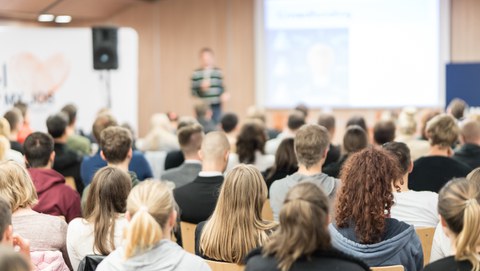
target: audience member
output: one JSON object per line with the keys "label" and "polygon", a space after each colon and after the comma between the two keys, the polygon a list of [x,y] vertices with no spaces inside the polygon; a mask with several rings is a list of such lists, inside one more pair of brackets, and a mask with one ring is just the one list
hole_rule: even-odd
{"label": "audience member", "polygon": [[395,141],[405,143],[409,147],[411,155],[411,160],[414,161],[423,156],[427,154],[429,150],[429,145],[428,141],[418,138],[417,131],[417,123],[415,119],[416,109],[410,107],[406,107],[400,112],[397,122],[397,128],[398,134]]}
{"label": "audience member", "polygon": [[275,155],[265,154],[266,132],[265,128],[260,121],[252,120],[244,123],[238,136],[236,146],[237,153],[231,153],[228,163],[228,170],[241,163],[255,165],[260,171],[264,171],[274,164]]}
{"label": "audience member", "polygon": [[82,194],[84,187],[80,174],[80,167],[82,159],[81,155],[69,149],[66,144],[68,137],[67,131],[68,119],[67,115],[64,113],[58,113],[48,117],[46,123],[49,134],[53,137],[54,143],[54,149],[55,153],[54,158],[53,169],[64,176],[74,178],[77,190],[81,194]]}
{"label": "audience member", "polygon": [[85,256],[93,254],[107,255],[121,245],[124,230],[128,223],[124,214],[126,211],[126,201],[132,185],[130,178],[123,170],[113,167],[108,166],[98,170],[92,181],[89,194],[84,211],[84,218],[79,218],[75,219],[69,223],[67,234],[67,244],[68,254],[74,270],[77,270],[80,262]]}
{"label": "audience member", "polygon": [[225,180],[220,190],[217,204],[211,216],[207,221],[199,223],[196,228],[195,237],[195,246],[196,254],[208,259],[225,262],[242,264],[246,255],[252,250],[264,244],[268,239],[276,224],[270,221],[266,221],[261,218],[262,210],[264,204],[267,198],[267,188],[259,171],[252,165],[242,165],[237,166],[227,173]]}
{"label": "audience member", "polygon": [[265,145],[265,152],[268,154],[275,155],[276,151],[277,151],[278,147],[283,140],[283,139],[296,137],[295,135],[299,128],[306,124],[305,116],[303,112],[299,111],[294,111],[289,114],[287,124],[287,128],[276,137],[276,138],[268,140]]}
{"label": "audience member", "polygon": [[222,117],[220,121],[220,126],[221,128],[225,133],[230,144],[231,152],[235,153],[236,151],[236,145],[238,133],[238,121],[239,123],[238,116],[234,113],[227,113],[222,116]]}
{"label": "audience member", "polygon": [[0,163],[0,197],[5,199],[10,204],[12,212],[12,224],[16,234],[17,234],[30,241],[30,249],[32,258],[32,262],[35,266],[44,265],[44,269],[48,270],[53,266],[61,266],[64,268],[54,270],[67,270],[67,268],[71,268],[66,248],[67,223],[61,218],[36,212],[32,208],[38,201],[36,192],[32,181],[27,171],[17,163],[12,161],[9,161]]}
{"label": "audience member", "polygon": [[[255,119],[260,120],[266,127],[267,125],[267,119],[265,110],[262,108],[254,106],[250,106],[247,110],[247,118],[248,120]],[[267,138],[270,139],[276,138],[279,134],[280,133],[278,130],[267,127]]]}
{"label": "audience member", "polygon": [[480,197],[480,190],[478,184],[464,179],[454,179],[446,184],[441,190],[439,194],[438,210],[439,212],[442,226],[445,232],[451,239],[453,255],[436,261],[425,267],[426,271],[457,270],[461,271],[480,270],[480,255],[478,250],[478,246],[480,242],[480,207],[479,203]]}
{"label": "audience member", "polygon": [[18,131],[17,137],[17,141],[21,144],[25,141],[26,137],[32,133],[33,131],[30,126],[30,114],[28,109],[28,105],[23,102],[19,101],[14,104],[14,107],[20,110],[22,116],[23,122],[21,127]]}
{"label": "audience member", "polygon": [[8,121],[9,127],[10,128],[9,135],[10,144],[12,149],[17,151],[23,154],[23,148],[21,144],[17,141],[18,139],[18,134],[19,132],[22,128],[23,123],[23,119],[21,111],[17,108],[12,108],[12,109],[6,112],[3,117]]}
{"label": "audience member", "polygon": [[304,114],[304,119],[307,120],[308,120],[309,116],[309,111],[310,111],[307,105],[303,103],[301,103],[296,106],[295,106],[294,110],[302,112],[303,116]]}
{"label": "audience member", "polygon": [[370,147],[354,154],[348,159],[341,172],[342,186],[338,196],[335,223],[329,225],[329,229],[332,236],[333,246],[346,253],[364,260],[370,267],[375,266],[403,265],[407,271],[423,270],[423,257],[422,246],[413,226],[390,217],[390,210],[395,201],[392,193],[393,181],[401,178],[401,171],[395,158],[386,151],[376,147]]}
{"label": "audience member", "polygon": [[329,150],[327,154],[327,157],[323,166],[327,166],[338,161],[339,161],[341,154],[341,147],[333,144],[332,141],[334,137],[335,133],[335,122],[336,124],[335,117],[331,114],[325,113],[321,113],[318,118],[317,123],[319,125],[324,127],[328,130],[330,138]]}
{"label": "audience member", "polygon": [[[81,166],[81,176],[84,181],[85,185],[89,184],[97,170],[107,165],[107,161],[103,160],[100,154],[101,149],[99,148],[95,155],[88,157],[84,157]],[[139,180],[143,180],[154,177],[153,176],[152,170],[145,157],[141,152],[137,151],[133,151],[131,156],[131,160],[128,166],[129,170],[135,173]],[[101,133],[103,130],[111,126],[117,126],[117,122],[111,115],[107,114],[100,114],[96,119],[93,124],[92,129],[93,135],[96,141],[99,142]]]}
{"label": "audience member", "polygon": [[465,120],[460,126],[460,141],[461,145],[455,152],[453,158],[456,160],[468,165],[472,169],[480,166],[480,122],[473,120]]}
{"label": "audience member", "polygon": [[448,114],[452,116],[457,120],[462,120],[464,117],[465,112],[468,108],[468,104],[463,100],[459,98],[454,98],[449,104],[447,107],[446,111],[447,113]]}
{"label": "audience member", "polygon": [[67,133],[68,136],[66,144],[68,148],[79,153],[83,155],[91,155],[91,143],[89,139],[76,130],[77,112],[77,107],[73,104],[66,104],[60,111],[66,114],[68,118]]}
{"label": "audience member", "polygon": [[31,177],[38,196],[38,203],[32,209],[37,212],[57,216],[63,216],[67,223],[77,217],[81,217],[80,198],[79,194],[70,187],[66,185],[64,176],[51,168],[55,160],[54,141],[50,135],[40,132],[34,132],[27,137],[24,143],[25,157],[29,167],[28,171]]}
{"label": "audience member", "polygon": [[349,126],[356,125],[360,126],[368,135],[368,130],[366,122],[363,116],[356,115],[351,117],[347,120],[347,122],[346,127],[348,128]]}
{"label": "audience member", "polygon": [[29,262],[25,257],[18,253],[17,253],[10,247],[5,246],[0,244],[0,270],[11,271],[31,271],[32,267]]}
{"label": "audience member", "polygon": [[396,127],[394,122],[392,121],[378,121],[374,126],[373,131],[373,135],[374,143],[379,146],[380,146],[386,143],[391,142],[395,139],[395,135]]}
{"label": "audience member", "polygon": [[[164,169],[167,170],[178,167],[183,163],[185,158],[184,157],[183,152],[180,150],[176,150],[168,152],[165,158],[165,162]],[[182,128],[186,126],[195,124],[199,124],[197,120],[195,118],[191,117],[181,117],[178,123],[177,129],[177,133]]]}
{"label": "audience member", "polygon": [[287,176],[295,173],[298,169],[298,162],[295,154],[294,143],[294,138],[285,138],[280,144],[275,155],[275,160],[274,165],[266,170],[263,174],[265,181],[267,185],[267,189],[270,189],[271,184],[275,181],[287,177]]}
{"label": "audience member", "polygon": [[175,243],[170,240],[171,233],[176,221],[175,202],[171,191],[164,182],[152,181],[146,181],[141,184],[133,188],[127,200],[127,210],[126,217],[129,222],[126,232],[123,245],[115,250],[101,262],[97,269],[99,271],[145,270],[156,271],[170,271],[193,270],[206,271],[210,269],[206,263],[198,257],[188,253]]}
{"label": "audience member", "polygon": [[205,102],[201,101],[195,105],[195,113],[196,119],[202,126],[206,134],[207,133],[217,130],[215,122],[212,118],[212,111],[210,107]]}
{"label": "audience member", "polygon": [[15,161],[23,166],[25,166],[25,161],[23,156],[21,153],[10,148],[10,142],[6,136],[0,135],[0,161],[13,160]]}
{"label": "audience member", "polygon": [[438,192],[443,185],[449,180],[455,177],[465,177],[471,170],[469,166],[451,158],[453,154],[451,147],[456,141],[459,133],[459,129],[454,118],[450,115],[442,114],[431,119],[427,124],[426,131],[430,145],[430,150],[427,156],[422,157],[414,162],[413,170],[409,176],[409,188],[416,191],[427,191]]}
{"label": "audience member", "polygon": [[[24,239],[19,235],[13,232],[12,221],[12,213],[10,203],[5,200],[1,195],[0,197],[0,246],[4,246],[12,248],[14,247],[18,247],[20,253],[28,260],[30,260],[30,242]],[[8,269],[4,269],[0,268],[0,270],[10,270]]]}
{"label": "audience member", "polygon": [[186,126],[178,130],[177,134],[181,149],[184,155],[185,159],[183,164],[176,168],[170,169],[164,172],[161,177],[162,181],[170,181],[174,183],[176,188],[180,187],[193,181],[198,175],[202,167],[199,153],[204,135],[202,126],[199,124],[195,124]]}
{"label": "audience member", "polygon": [[271,237],[264,246],[253,251],[247,257],[246,271],[258,271],[262,270],[283,271],[318,270],[316,271],[346,270],[353,271],[370,270],[366,264],[333,248],[327,226],[329,222],[329,200],[326,194],[315,184],[308,182],[303,182],[293,187],[287,194],[279,216],[280,227]]}
{"label": "audience member", "polygon": [[150,130],[144,138],[138,142],[138,146],[141,151],[163,151],[168,152],[174,150],[179,150],[179,145],[176,136],[173,134],[169,119],[165,114],[157,113],[150,118]]}
{"label": "audience member", "polygon": [[321,126],[314,124],[304,126],[296,133],[294,147],[299,166],[299,170],[295,173],[277,181],[273,182],[270,188],[270,202],[273,212],[275,221],[278,221],[279,214],[287,193],[293,186],[307,179],[322,187],[332,202],[335,200],[336,194],[340,184],[340,180],[334,178],[322,173],[322,166],[325,160],[328,151],[329,141],[329,135],[327,129]]}
{"label": "audience member", "polygon": [[441,112],[437,110],[427,109],[422,113],[421,118],[420,127],[421,135],[420,139],[426,141],[428,141],[427,131],[426,130],[427,124],[431,119],[440,114],[441,114]]}
{"label": "audience member", "polygon": [[179,188],[173,190],[175,198],[180,208],[180,215],[181,221],[197,224],[208,219],[213,212],[218,198],[218,192],[224,180],[223,174],[227,165],[229,154],[229,144],[227,139],[223,132],[211,132],[204,137],[199,155],[202,161],[202,170],[194,181]]}
{"label": "audience member", "polygon": [[340,159],[340,160],[327,166],[323,168],[323,172],[329,176],[336,178],[340,175],[340,172],[344,164],[349,157],[354,153],[364,149],[368,146],[368,136],[364,129],[357,125],[352,125],[347,127],[343,139],[343,145],[344,153]]}
{"label": "audience member", "polygon": [[408,189],[408,176],[413,168],[413,162],[411,161],[410,154],[408,147],[405,143],[395,142],[390,142],[383,145],[383,148],[393,155],[397,160],[403,175],[399,179],[394,181],[394,188],[397,190],[393,192],[395,202],[391,209],[391,217],[412,225],[415,227],[436,227],[439,221],[437,212],[438,194],[430,191],[414,191]]}

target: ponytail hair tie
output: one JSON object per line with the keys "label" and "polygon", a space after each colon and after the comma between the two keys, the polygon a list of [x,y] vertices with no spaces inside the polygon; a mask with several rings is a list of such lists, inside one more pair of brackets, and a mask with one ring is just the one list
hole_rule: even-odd
{"label": "ponytail hair tie", "polygon": [[148,207],[144,205],[141,205],[137,212],[147,212],[148,214]]}
{"label": "ponytail hair tie", "polygon": [[470,198],[472,199],[469,199],[465,201],[465,205],[468,206],[475,203],[478,203],[476,199],[474,198]]}

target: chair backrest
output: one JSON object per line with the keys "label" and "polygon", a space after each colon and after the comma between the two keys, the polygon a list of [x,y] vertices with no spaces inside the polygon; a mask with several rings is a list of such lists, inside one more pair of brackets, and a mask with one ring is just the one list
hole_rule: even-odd
{"label": "chair backrest", "polygon": [[80,263],[78,268],[77,271],[95,271],[97,267],[103,260],[103,259],[107,257],[108,256],[98,255],[88,255],[84,257]]}
{"label": "chair backrest", "polygon": [[262,210],[262,219],[270,221],[272,221],[274,220],[273,216],[273,212],[270,205],[269,199],[267,199],[264,204]]}
{"label": "chair backrest", "polygon": [[180,226],[182,239],[183,248],[188,252],[195,254],[195,236],[196,224],[185,222],[181,221],[183,222],[180,222]]}
{"label": "chair backrest", "polygon": [[77,189],[74,177],[70,176],[66,176],[65,179],[65,183],[66,185],[71,187],[73,190],[77,191]]}
{"label": "chair backrest", "polygon": [[404,271],[404,266],[400,265],[392,265],[394,266],[389,266],[375,267],[371,267],[371,270],[374,271]]}
{"label": "chair backrest", "polygon": [[431,252],[435,230],[435,227],[420,227],[415,229],[418,236],[421,242],[424,258],[424,266],[428,264],[430,262]]}
{"label": "chair backrest", "polygon": [[232,263],[218,262],[216,261],[206,260],[207,263],[210,267],[212,271],[242,271],[246,268],[243,266]]}

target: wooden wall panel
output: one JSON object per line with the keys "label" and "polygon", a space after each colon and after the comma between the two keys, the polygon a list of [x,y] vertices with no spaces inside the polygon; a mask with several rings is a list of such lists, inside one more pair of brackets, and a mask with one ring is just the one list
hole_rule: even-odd
{"label": "wooden wall panel", "polygon": [[480,61],[480,1],[476,0],[451,0],[451,60],[454,62],[467,62]]}

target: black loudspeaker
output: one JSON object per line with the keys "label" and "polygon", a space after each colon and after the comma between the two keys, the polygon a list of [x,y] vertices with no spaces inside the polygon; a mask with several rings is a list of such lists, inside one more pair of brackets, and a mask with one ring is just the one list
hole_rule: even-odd
{"label": "black loudspeaker", "polygon": [[117,42],[117,28],[107,27],[92,27],[93,53],[93,64],[95,70],[109,70],[118,69],[118,65]]}

